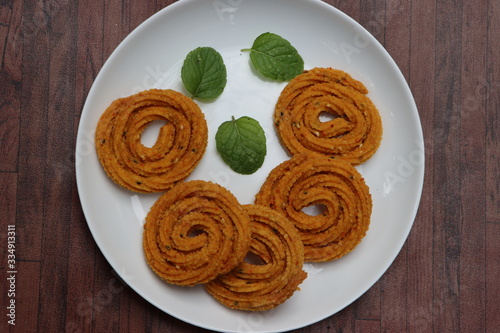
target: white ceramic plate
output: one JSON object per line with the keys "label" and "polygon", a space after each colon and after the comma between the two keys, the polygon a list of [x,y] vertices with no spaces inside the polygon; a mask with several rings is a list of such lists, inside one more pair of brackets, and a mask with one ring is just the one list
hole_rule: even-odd
{"label": "white ceramic plate", "polygon": [[[121,43],[102,68],[89,93],[81,118],[76,147],[76,169],[79,194],[88,225],[100,249],[111,265],[127,284],[148,301],[167,313],[191,324],[221,332],[281,332],[306,326],[335,314],[359,297],[377,281],[396,257],[406,239],[415,218],[422,189],[424,166],[423,140],[418,113],[406,81],[387,52],[364,28],[332,6],[316,0],[226,0],[198,1],[182,0],[157,13],[137,28]],[[180,79],[180,68],[187,53],[199,46],[213,46],[223,57],[228,71],[228,83],[224,92],[217,100],[209,103],[198,102],[205,114],[209,125],[210,137],[206,154],[190,179],[201,179],[214,181],[230,189],[242,203],[250,203],[270,170],[288,157],[279,143],[272,125],[273,106],[285,84],[263,80],[252,70],[247,53],[239,50],[251,46],[256,36],[268,31],[278,34],[290,41],[304,58],[305,68],[332,67],[345,70],[368,87],[370,96],[379,109],[383,120],[384,136],[380,149],[370,160],[358,168],[370,187],[374,202],[371,228],[361,244],[344,258],[330,263],[304,265],[310,275],[292,298],[274,310],[260,313],[249,313],[227,309],[219,304],[200,287],[184,288],[169,285],[158,279],[144,260],[141,241],[144,216],[159,194],[139,195],[120,188],[109,180],[100,165],[94,149],[93,137],[99,116],[114,99],[150,88],[168,88],[185,92]],[[215,149],[214,136],[217,128],[224,121],[244,115],[257,119],[267,132],[268,154],[262,169],[250,176],[236,175],[222,162]],[[143,139],[147,145],[155,141],[154,129],[149,128]]]}

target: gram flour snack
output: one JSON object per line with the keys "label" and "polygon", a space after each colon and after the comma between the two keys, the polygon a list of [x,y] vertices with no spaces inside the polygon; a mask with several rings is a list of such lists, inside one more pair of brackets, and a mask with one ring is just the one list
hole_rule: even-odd
{"label": "gram flour snack", "polygon": [[194,180],[180,183],[162,195],[153,205],[147,215],[143,235],[143,246],[146,259],[149,265],[156,274],[169,283],[185,286],[191,286],[205,283],[212,280],[218,276],[229,272],[243,260],[249,250],[251,238],[250,220],[248,214],[233,195],[225,188],[215,183],[199,180]]}
{"label": "gram flour snack", "polygon": [[[178,182],[185,179],[196,167],[204,153],[207,145],[208,127],[203,114],[198,106],[193,100],[178,92],[171,90],[152,89],[140,92],[134,95],[113,101],[100,118],[95,135],[95,144],[100,162],[109,177],[116,183],[129,190],[144,193],[166,191]],[[141,134],[149,124],[156,120],[161,120],[167,123],[161,127],[157,142],[151,147],[144,146],[141,142]]]}
{"label": "gram flour snack", "polygon": [[222,275],[206,284],[205,288],[214,298],[227,307],[241,310],[256,311],[262,311],[271,309],[283,303],[292,296],[307,276],[307,273],[303,271],[304,249],[297,230],[284,216],[268,207],[259,205],[244,205],[250,217],[252,228],[252,238],[249,253],[262,262],[258,263],[243,261],[229,273]]}
{"label": "gram flour snack", "polygon": [[[382,123],[378,110],[367,95],[368,91],[362,83],[354,79],[344,71],[330,68],[313,68],[293,78],[283,90],[275,106],[274,121],[278,134],[283,144],[292,155],[303,152],[313,152],[327,156],[340,157],[354,165],[361,164],[370,158],[379,147],[382,136]],[[331,119],[322,122],[322,115],[328,115]]]}
{"label": "gram flour snack", "polygon": [[[369,189],[359,172],[349,163],[337,158],[332,158],[310,153],[301,153],[295,155],[272,170],[256,196],[255,203],[268,206],[286,216],[295,226],[299,231],[304,247],[304,253],[305,261],[318,262],[329,261],[340,258],[355,248],[365,235],[369,227],[372,208],[372,201]],[[311,206],[318,206],[323,207],[322,213],[318,215],[307,214],[304,209]]]}

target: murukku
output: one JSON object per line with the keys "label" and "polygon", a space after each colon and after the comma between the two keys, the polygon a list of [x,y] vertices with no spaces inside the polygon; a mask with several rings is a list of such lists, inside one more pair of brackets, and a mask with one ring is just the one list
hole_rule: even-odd
{"label": "murukku", "polygon": [[283,144],[292,155],[297,153],[310,151],[329,156],[341,157],[353,165],[357,165],[364,162],[374,154],[380,145],[383,130],[380,116],[378,110],[367,95],[368,91],[362,83],[354,79],[344,71],[330,68],[313,68],[293,78],[283,90],[275,106],[274,121],[279,136]]}
{"label": "murukku", "polygon": [[[98,123],[95,136],[95,143],[99,159],[108,176],[115,182],[123,187],[133,191],[146,193],[164,191],[170,188],[176,183],[187,178],[197,165],[204,153],[207,145],[208,127],[204,116],[199,107],[193,100],[178,92],[171,90],[150,89],[128,97],[118,99],[112,102],[102,115]],[[159,120],[167,122],[161,128],[156,143],[151,147],[147,147],[141,143],[141,136],[146,127],[155,120]]]}
{"label": "murukku", "polygon": [[205,288],[214,298],[227,307],[241,310],[262,311],[271,309],[283,303],[292,296],[307,276],[307,272],[303,271],[304,248],[297,230],[282,214],[265,206],[253,205],[244,205],[250,217],[252,228],[252,239],[249,252],[256,259],[242,262],[229,273],[222,275],[206,284]]}
{"label": "murukku", "polygon": [[[269,206],[286,216],[295,226],[298,230],[304,245],[304,253],[305,261],[319,262],[337,259],[351,251],[359,244],[369,228],[372,208],[372,201],[369,189],[361,175],[352,165],[338,158],[330,158],[315,154],[300,153],[279,165],[272,170],[256,196],[255,203]],[[307,207],[321,208],[319,214],[307,214]]]}
{"label": "murukku", "polygon": [[250,246],[251,234],[250,220],[248,214],[230,191],[217,184],[200,180],[194,180],[177,184],[172,189],[160,196],[150,209],[146,217],[143,236],[143,246],[147,262],[154,272],[169,283],[185,286],[191,286],[208,282],[220,275],[227,273],[239,264],[245,257]]}

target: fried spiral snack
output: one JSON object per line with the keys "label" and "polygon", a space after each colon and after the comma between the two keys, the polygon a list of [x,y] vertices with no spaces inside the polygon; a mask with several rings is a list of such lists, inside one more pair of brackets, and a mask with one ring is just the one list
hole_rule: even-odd
{"label": "fried spiral snack", "polygon": [[208,282],[221,274],[227,273],[239,264],[247,254],[250,245],[251,235],[250,219],[243,207],[229,191],[223,187],[214,183],[198,180],[179,183],[161,196],[153,205],[148,213],[144,227],[143,244],[146,259],[149,265],[161,278],[170,283],[185,286],[191,286]]}
{"label": "fried spiral snack", "polygon": [[[382,134],[382,123],[378,110],[367,95],[368,91],[364,85],[343,71],[330,68],[314,68],[299,75],[292,79],[283,90],[275,107],[274,120],[277,131],[283,144],[292,155],[301,152],[310,151],[329,156],[341,157],[352,164],[357,165],[363,163],[373,155],[380,145]],[[321,121],[320,117],[326,114],[334,118],[327,121]]]}
{"label": "fried spiral snack", "polygon": [[206,284],[205,288],[214,298],[227,307],[241,310],[258,311],[269,310],[281,304],[290,298],[307,276],[306,272],[302,269],[304,258],[304,248],[301,242],[299,234],[295,228],[284,216],[268,207],[255,205],[244,205],[252,222],[252,239],[249,252],[262,261],[262,264],[244,261],[227,274],[222,275]]}
{"label": "fried spiral snack", "polygon": [[[295,226],[299,231],[304,247],[305,261],[321,262],[333,260],[341,257],[354,249],[365,235],[369,227],[372,208],[372,202],[368,187],[362,177],[354,167],[341,159],[325,157],[320,155],[314,154],[301,153],[284,162],[271,171],[256,197],[255,203],[269,206],[286,216]],[[322,214],[312,216],[303,211],[307,206],[323,207]]]}
{"label": "fried spiral snack", "polygon": [[[150,89],[128,97],[118,99],[112,102],[102,115],[98,123],[95,136],[95,144],[99,159],[108,176],[116,183],[130,190],[143,193],[164,191],[170,188],[177,182],[183,180],[194,170],[204,153],[207,145],[208,127],[203,114],[195,102],[181,93],[171,90]],[[141,134],[149,124],[156,120],[162,120],[167,122],[162,126],[156,143],[151,147],[144,146],[141,142]]]}

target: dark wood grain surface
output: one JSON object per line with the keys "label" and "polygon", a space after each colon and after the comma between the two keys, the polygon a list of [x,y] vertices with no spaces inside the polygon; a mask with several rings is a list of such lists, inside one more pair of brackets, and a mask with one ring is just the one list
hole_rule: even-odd
{"label": "dark wood grain surface", "polygon": [[[144,20],[173,1],[147,0],[95,0],[7,1],[0,1],[0,292],[0,332],[206,332],[159,311],[123,284],[96,246],[82,212],[75,182],[75,140],[82,107],[92,83],[106,59],[120,42]],[[414,95],[420,114],[425,138],[426,160],[425,182],[420,208],[413,228],[402,250],[388,271],[368,292],[342,311],[322,321],[297,331],[306,333],[341,332],[498,332],[500,325],[500,123],[500,0],[417,0],[409,1],[387,0],[327,1],[365,26],[386,48],[400,67]],[[10,297],[9,265],[9,225],[15,228],[15,297]],[[8,324],[10,299],[16,299],[15,326]]]}

